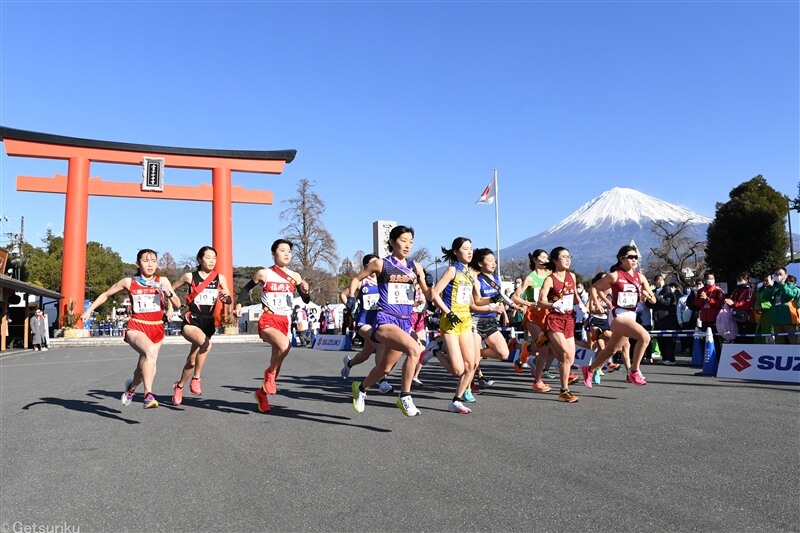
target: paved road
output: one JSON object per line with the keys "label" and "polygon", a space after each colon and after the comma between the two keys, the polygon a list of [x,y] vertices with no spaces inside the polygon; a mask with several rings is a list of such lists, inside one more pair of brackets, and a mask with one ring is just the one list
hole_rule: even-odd
{"label": "paved road", "polygon": [[[0,533],[31,527],[50,527],[49,531],[249,531],[769,531],[800,531],[800,423],[800,388],[793,385],[739,382],[696,376],[690,367],[645,367],[650,384],[642,388],[626,384],[621,373],[609,374],[603,385],[589,391],[575,385],[580,402],[568,405],[529,390],[530,377],[514,373],[508,363],[486,363],[486,369],[499,383],[479,397],[472,414],[465,416],[446,412],[456,382],[433,364],[422,371],[425,388],[414,395],[423,416],[406,419],[394,405],[394,398],[371,393],[363,415],[352,410],[348,383],[340,378],[341,353],[295,349],[284,366],[270,416],[257,413],[253,396],[266,362],[266,349],[260,344],[216,345],[205,371],[203,397],[188,397],[181,408],[169,404],[170,387],[182,365],[187,345],[163,346],[155,388],[162,407],[143,411],[140,396],[126,409],[119,401],[120,388],[136,362],[128,346],[65,348],[0,358],[0,479]],[[355,378],[368,371],[364,365],[353,370]]]}

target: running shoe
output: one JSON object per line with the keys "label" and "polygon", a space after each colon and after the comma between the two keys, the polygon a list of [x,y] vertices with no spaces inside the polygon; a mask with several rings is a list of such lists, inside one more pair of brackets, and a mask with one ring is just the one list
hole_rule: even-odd
{"label": "running shoe", "polygon": [[593,380],[593,374],[591,370],[590,366],[586,365],[586,366],[581,367],[581,372],[583,377],[583,381],[584,385],[588,388],[592,388]]}
{"label": "running shoe", "polygon": [[159,405],[157,401],[152,394],[153,393],[147,393],[144,399],[143,404],[143,409],[157,408]]}
{"label": "running shoe", "polygon": [[267,369],[264,374],[265,379],[263,388],[267,394],[276,394],[277,391],[275,371],[271,371]]}
{"label": "running shoe", "polygon": [[412,379],[412,387],[422,388],[423,386],[423,382],[417,378],[415,377],[413,378]]}
{"label": "running shoe", "polygon": [[202,393],[201,382],[201,378],[193,377],[190,382],[190,392],[194,395],[201,395]]}
{"label": "running shoe", "polygon": [[396,405],[403,413],[406,416],[412,417],[421,414],[414,404],[412,397],[410,395],[404,396],[397,399]]}
{"label": "running shoe", "polygon": [[665,365],[670,366],[674,366],[677,364],[675,360],[662,360],[662,364]]}
{"label": "running shoe", "polygon": [[340,372],[342,378],[345,379],[349,378],[350,370],[349,361],[350,363],[351,359],[348,355],[345,355],[343,359],[343,366]]}
{"label": "running shoe", "polygon": [[542,375],[543,379],[554,379],[558,378],[558,376],[548,371],[544,371]]}
{"label": "running shoe", "polygon": [[175,382],[173,385],[174,393],[172,399],[172,403],[177,406],[181,405],[183,396],[183,387],[179,387],[179,382]]}
{"label": "running shoe", "polygon": [[133,380],[129,378],[125,382],[124,387],[124,391],[121,396],[121,401],[124,406],[127,406],[131,404],[135,391],[129,391],[132,384]]}
{"label": "running shoe", "polygon": [[560,392],[558,397],[559,401],[569,403],[575,403],[580,399],[568,390],[565,391]]}
{"label": "running shoe", "polygon": [[471,413],[471,409],[467,408],[461,401],[451,401],[449,405],[449,411],[454,413],[463,414],[467,414]]}
{"label": "running shoe", "polygon": [[367,396],[365,392],[361,392],[359,389],[361,382],[353,382],[351,386],[353,401],[353,406],[356,412],[363,413],[365,408],[365,400]]}
{"label": "running shoe", "polygon": [[387,394],[393,392],[394,388],[393,387],[388,381],[384,380],[383,380],[378,383],[378,388],[380,393],[383,394]]}
{"label": "running shoe", "polygon": [[609,372],[613,372],[619,369],[620,365],[618,363],[612,363],[614,362],[608,363],[607,368],[607,369]]}
{"label": "running shoe", "polygon": [[604,377],[605,375],[604,371],[601,369],[596,369],[595,372],[596,373],[601,377]]}
{"label": "running shoe", "polygon": [[481,389],[485,389],[491,387],[495,384],[495,381],[491,379],[485,377],[478,380],[478,388]]}
{"label": "running shoe", "polygon": [[474,403],[477,401],[476,400],[470,388],[467,388],[462,396],[464,402],[469,403]]}
{"label": "running shoe", "polygon": [[271,408],[268,400],[268,396],[266,392],[263,387],[259,387],[255,393],[255,397],[257,401],[258,410],[262,413],[269,413]]}
{"label": "running shoe", "polygon": [[600,384],[601,382],[601,378],[603,375],[601,370],[599,369],[598,369],[594,371],[593,376],[593,383],[596,384]]}
{"label": "running shoe", "polygon": [[571,385],[575,383],[580,379],[578,375],[570,373],[568,377],[568,384]]}
{"label": "running shoe", "polygon": [[427,344],[420,358],[421,364],[424,365],[428,363],[435,355],[436,357],[436,353],[440,348],[440,344],[436,339]]}
{"label": "running shoe", "polygon": [[641,386],[646,385],[647,383],[642,373],[638,369],[628,374],[627,378],[627,382],[630,383]]}
{"label": "running shoe", "polygon": [[514,361],[514,369],[515,373],[522,373],[523,371],[521,362],[518,359]]}
{"label": "running shoe", "polygon": [[523,363],[520,368],[524,370],[530,369],[531,368],[529,364],[526,362],[527,363]]}
{"label": "running shoe", "polygon": [[550,386],[544,383],[544,382],[540,380],[533,383],[532,382],[531,388],[536,392],[546,393],[551,391],[552,390]]}

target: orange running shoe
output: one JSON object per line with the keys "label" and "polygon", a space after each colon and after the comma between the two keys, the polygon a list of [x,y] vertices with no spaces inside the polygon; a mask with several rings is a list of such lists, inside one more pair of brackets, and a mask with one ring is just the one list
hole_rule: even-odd
{"label": "orange running shoe", "polygon": [[267,369],[264,374],[264,389],[267,394],[276,394],[277,391],[275,371],[271,371]]}
{"label": "orange running shoe", "polygon": [[558,399],[563,402],[568,403],[575,403],[580,399],[568,390],[565,391],[561,392],[560,391]]}
{"label": "orange running shoe", "polygon": [[263,387],[260,387],[255,393],[258,409],[262,413],[269,413],[271,408],[269,403],[267,393],[265,392]]}
{"label": "orange running shoe", "polygon": [[550,386],[540,380],[541,381],[535,381],[531,386],[532,390],[536,391],[537,392],[546,393],[551,391],[552,390]]}
{"label": "orange running shoe", "polygon": [[580,379],[578,375],[570,373],[568,377],[568,383],[569,385],[573,384],[579,380]]}
{"label": "orange running shoe", "polygon": [[194,395],[202,395],[201,382],[201,378],[193,377],[190,381],[190,392]]}
{"label": "orange running shoe", "polygon": [[182,403],[183,387],[179,386],[178,381],[173,384],[174,393],[172,399],[173,405],[179,406]]}

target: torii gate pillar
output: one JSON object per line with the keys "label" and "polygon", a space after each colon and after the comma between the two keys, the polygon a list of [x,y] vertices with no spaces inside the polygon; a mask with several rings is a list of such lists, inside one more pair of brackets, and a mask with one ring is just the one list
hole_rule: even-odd
{"label": "torii gate pillar", "polygon": [[[22,156],[68,160],[68,176],[56,175],[52,178],[17,176],[17,191],[60,193],[66,195],[65,207],[64,246],[62,269],[62,313],[74,301],[76,315],[82,313],[85,295],[86,252],[88,220],[88,199],[90,195],[139,198],[208,201],[212,201],[212,243],[217,252],[217,271],[233,280],[232,229],[232,203],[272,204],[273,196],[271,191],[244,190],[241,186],[233,187],[231,183],[232,171],[278,174],[296,157],[296,150],[263,151],[213,150],[144,145],[74,138],[13,129],[0,126],[0,137],[9,156]],[[195,186],[164,185],[156,191],[141,188],[135,183],[105,182],[100,178],[90,178],[90,165],[92,161],[136,165],[142,165],[145,157],[162,158],[164,167],[212,170],[212,184]]]}

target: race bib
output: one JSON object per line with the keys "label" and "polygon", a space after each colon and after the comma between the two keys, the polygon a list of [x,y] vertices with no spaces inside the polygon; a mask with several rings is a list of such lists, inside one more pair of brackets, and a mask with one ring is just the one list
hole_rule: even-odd
{"label": "race bib", "polygon": [[571,310],[574,306],[574,298],[573,294],[568,294],[570,295],[564,295],[560,300],[562,303],[563,308],[567,310]]}
{"label": "race bib", "polygon": [[533,288],[533,300],[534,302],[538,302],[541,288],[539,287],[535,287],[537,288]]}
{"label": "race bib", "polygon": [[618,292],[617,297],[616,306],[622,308],[634,308],[638,305],[639,297],[638,292]]}
{"label": "race bib", "polygon": [[363,296],[363,302],[364,310],[377,310],[378,308],[379,294],[367,294]]}
{"label": "race bib", "polygon": [[406,283],[388,283],[388,303],[394,305],[413,305],[415,292],[414,286]]}
{"label": "race bib", "polygon": [[268,293],[266,296],[267,305],[273,313],[287,315],[291,314],[292,306],[292,296],[288,293]]}
{"label": "race bib", "polygon": [[472,291],[472,286],[464,283],[460,283],[457,290],[456,297],[456,303],[463,305],[469,305]]}
{"label": "race bib", "polygon": [[195,304],[199,305],[208,306],[212,306],[215,304],[218,297],[218,289],[206,288],[197,295],[194,301]]}
{"label": "race bib", "polygon": [[134,313],[146,313],[159,312],[161,309],[161,302],[158,294],[134,294],[132,297],[132,307]]}

